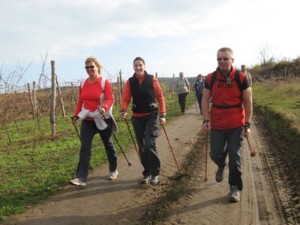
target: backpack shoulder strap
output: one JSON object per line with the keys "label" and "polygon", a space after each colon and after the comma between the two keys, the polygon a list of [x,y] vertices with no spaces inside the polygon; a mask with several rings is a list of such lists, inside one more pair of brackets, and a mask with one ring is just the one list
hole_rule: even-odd
{"label": "backpack shoulder strap", "polygon": [[238,70],[236,70],[235,75],[235,79],[238,87],[241,92],[242,92],[242,86],[241,82],[240,71]]}
{"label": "backpack shoulder strap", "polygon": [[100,96],[100,103],[103,104],[104,102],[104,98],[105,86],[106,78],[102,77],[101,80],[101,86],[102,92]]}
{"label": "backpack shoulder strap", "polygon": [[105,89],[105,86],[106,78],[102,77],[101,82],[101,87],[104,93]]}
{"label": "backpack shoulder strap", "polygon": [[184,79],[187,87],[189,87],[189,83],[186,77],[185,79]]}
{"label": "backpack shoulder strap", "polygon": [[211,91],[212,91],[213,86],[215,82],[217,75],[217,71],[214,71],[212,74],[210,85]]}

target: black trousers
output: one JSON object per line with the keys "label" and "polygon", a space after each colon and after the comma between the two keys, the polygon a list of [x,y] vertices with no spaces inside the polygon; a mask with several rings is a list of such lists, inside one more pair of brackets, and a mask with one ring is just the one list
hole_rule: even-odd
{"label": "black trousers", "polygon": [[186,101],[186,98],[188,93],[181,93],[183,94],[178,94],[178,99],[182,114],[183,113],[185,112]]}
{"label": "black trousers", "polygon": [[84,120],[81,123],[80,133],[81,141],[81,145],[79,162],[77,168],[76,177],[83,181],[86,181],[88,174],[91,155],[91,151],[92,141],[97,132],[100,136],[104,145],[106,152],[109,164],[109,171],[114,172],[117,167],[117,156],[112,140],[112,131],[111,127],[113,122],[112,119],[105,119],[105,121],[108,125],[107,129],[101,130],[98,129],[94,121]]}
{"label": "black trousers", "polygon": [[198,104],[199,104],[199,107],[201,115],[202,115],[202,94],[197,94],[196,96]]}
{"label": "black trousers", "polygon": [[139,149],[140,159],[141,157],[141,163],[145,171],[142,172],[143,176],[149,176],[147,175],[155,176],[159,175],[160,171],[160,160],[157,151],[156,140],[159,134],[159,123],[158,112],[142,117],[132,117],[131,119],[132,123],[135,133]]}

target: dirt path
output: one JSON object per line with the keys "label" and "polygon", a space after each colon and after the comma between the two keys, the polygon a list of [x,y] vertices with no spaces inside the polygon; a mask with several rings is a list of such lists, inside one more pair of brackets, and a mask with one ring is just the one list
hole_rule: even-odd
{"label": "dirt path", "polygon": [[[283,200],[279,196],[279,191],[286,192],[285,187],[276,187],[275,184],[279,181],[273,178],[272,172],[267,161],[266,153],[268,148],[266,141],[256,125],[259,123],[254,116],[252,130],[251,145],[253,149],[260,150],[256,157],[250,157],[248,145],[245,140],[242,155],[244,189],[241,195],[241,201],[238,203],[229,203],[226,195],[229,188],[226,178],[222,183],[216,183],[214,178],[216,167],[210,160],[208,167],[208,181],[204,182],[203,166],[204,162],[204,150],[200,153],[195,153],[195,157],[202,158],[201,162],[194,168],[194,172],[190,181],[186,183],[189,187],[178,201],[172,204],[168,210],[168,218],[163,224],[167,225],[176,224],[199,224],[203,225],[220,224],[241,224],[245,225],[256,224],[270,224],[274,225],[297,224],[295,218],[287,217],[286,212],[283,207]],[[225,177],[228,177],[228,170],[225,170]]]}
{"label": "dirt path", "polygon": [[[160,185],[156,186],[146,185],[141,185],[139,181],[142,169],[134,149],[127,153],[127,157],[133,166],[128,166],[124,158],[120,154],[118,168],[120,177],[115,181],[107,181],[107,166],[103,165],[95,170],[88,178],[87,187],[83,189],[68,185],[58,194],[30,209],[25,213],[15,217],[4,225],[80,225],[92,225],[128,224],[133,225],[152,224],[149,214],[155,212],[152,207],[162,205],[168,188],[176,182],[184,182],[185,188],[181,191],[177,201],[170,203],[164,211],[166,219],[161,224],[171,225],[180,224],[241,224],[246,225],[255,224],[298,224],[292,220],[288,223],[278,189],[274,184],[274,177],[270,175],[270,171],[265,156],[267,146],[256,125],[256,120],[252,128],[253,141],[252,146],[260,151],[256,157],[250,159],[248,147],[244,142],[243,157],[243,170],[244,188],[240,203],[229,203],[227,199],[228,188],[227,179],[220,183],[216,183],[214,177],[216,167],[209,159],[208,168],[208,181],[204,182],[204,167],[205,151],[203,143],[203,135],[201,127],[202,118],[193,107],[177,119],[167,124],[166,129],[179,165],[190,164],[192,168],[189,172],[189,176],[178,181],[171,179],[178,172],[163,131],[158,139],[158,148],[162,163],[162,172],[160,178]],[[181,174],[185,172],[182,168]],[[229,171],[226,170],[226,177]]]}

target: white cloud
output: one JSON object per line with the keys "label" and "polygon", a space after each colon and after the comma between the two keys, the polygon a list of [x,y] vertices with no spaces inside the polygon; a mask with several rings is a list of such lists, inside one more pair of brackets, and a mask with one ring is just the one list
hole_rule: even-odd
{"label": "white cloud", "polygon": [[259,62],[259,49],[268,44],[279,57],[296,57],[300,51],[298,43],[300,36],[295,25],[299,18],[297,0],[288,0],[284,2],[277,0],[250,0],[209,0],[205,1],[191,0],[115,0],[111,1],[103,0],[27,0],[19,1],[15,0],[7,1],[1,0],[0,24],[1,48],[0,62],[6,64],[14,64],[19,59],[26,64],[34,60],[35,64],[40,64],[40,54],[44,55],[48,50],[49,58],[58,60],[61,64],[66,65],[61,70],[74,76],[86,73],[82,68],[82,63],[85,56],[92,54],[99,56],[109,70],[114,72],[122,69],[129,74],[132,72],[132,60],[137,55],[145,56],[150,70],[168,74],[177,73],[182,70],[191,75],[195,75],[200,72],[206,74],[216,67],[215,56],[217,49],[224,46],[232,47],[235,53],[237,67],[243,63],[250,65]]}

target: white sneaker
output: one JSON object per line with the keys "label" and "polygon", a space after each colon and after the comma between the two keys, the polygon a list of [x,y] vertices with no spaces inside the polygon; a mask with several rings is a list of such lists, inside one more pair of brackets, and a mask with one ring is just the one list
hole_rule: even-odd
{"label": "white sneaker", "polygon": [[149,175],[144,176],[141,180],[141,184],[148,184],[150,182],[151,176]]}
{"label": "white sneaker", "polygon": [[70,184],[72,184],[78,186],[86,186],[86,182],[81,181],[79,178],[75,178],[75,179],[70,180]]}
{"label": "white sneaker", "polygon": [[113,180],[117,179],[118,173],[117,169],[116,171],[112,172],[109,173],[109,177],[108,178],[109,180]]}
{"label": "white sneaker", "polygon": [[160,183],[159,182],[158,176],[151,176],[151,178],[150,182],[152,185],[156,185]]}
{"label": "white sneaker", "polygon": [[229,200],[231,202],[239,202],[240,200],[240,192],[237,186],[232,186],[230,187]]}

